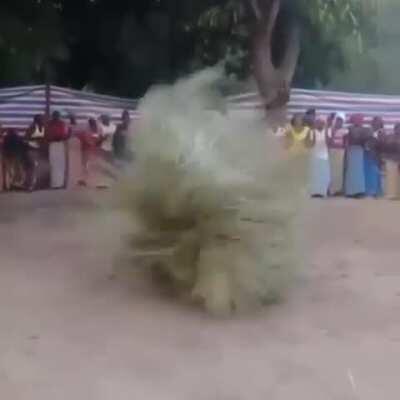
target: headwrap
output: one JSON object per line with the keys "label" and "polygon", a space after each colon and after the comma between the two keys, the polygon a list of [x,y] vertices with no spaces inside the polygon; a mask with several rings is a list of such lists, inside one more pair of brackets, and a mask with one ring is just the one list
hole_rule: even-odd
{"label": "headwrap", "polygon": [[337,119],[342,119],[345,124],[346,122],[346,118],[347,120],[346,114],[343,112],[338,112],[337,114],[336,112],[335,119],[335,123]]}
{"label": "headwrap", "polygon": [[353,114],[350,118],[350,123],[354,125],[363,125],[364,121],[364,115],[360,113],[356,114]]}

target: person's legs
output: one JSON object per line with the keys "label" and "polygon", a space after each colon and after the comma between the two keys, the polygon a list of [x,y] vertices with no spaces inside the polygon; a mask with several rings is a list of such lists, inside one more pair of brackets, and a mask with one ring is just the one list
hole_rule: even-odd
{"label": "person's legs", "polygon": [[329,188],[330,180],[330,168],[329,161],[330,160],[316,157],[313,157],[311,164],[311,196],[320,198],[327,197]]}
{"label": "person's legs", "polygon": [[81,171],[81,177],[79,181],[79,185],[84,186],[88,185],[89,173],[89,152],[86,146],[82,146]]}
{"label": "person's legs", "polygon": [[331,149],[329,153],[330,165],[331,178],[330,187],[330,193],[335,196],[343,194],[343,188],[344,166],[344,150],[340,149]]}
{"label": "person's legs", "polygon": [[399,178],[398,163],[394,161],[390,160],[387,160],[385,164],[386,166],[386,188],[385,192],[386,197],[390,200],[394,200],[398,198],[399,194]]}
{"label": "person's legs", "polygon": [[35,154],[34,156],[33,151],[29,151],[27,155],[27,159],[24,164],[25,164],[26,177],[25,186],[28,191],[33,191],[35,187],[36,181],[36,171],[37,167],[35,159]]}
{"label": "person's legs", "polygon": [[364,160],[364,168],[366,188],[366,195],[372,197],[378,197],[382,195],[381,178],[381,173],[378,161],[373,155],[368,152],[366,152]]}
{"label": "person's legs", "polygon": [[345,179],[345,186],[346,196],[352,198],[359,198],[365,195],[365,183],[364,160],[364,153],[363,149],[359,146],[351,146],[348,151],[347,157],[347,161]]}
{"label": "person's legs", "polygon": [[54,142],[49,144],[49,150],[50,171],[51,179],[51,188],[55,189],[59,189],[64,187],[65,183],[65,172],[66,164],[65,147],[63,142]]}

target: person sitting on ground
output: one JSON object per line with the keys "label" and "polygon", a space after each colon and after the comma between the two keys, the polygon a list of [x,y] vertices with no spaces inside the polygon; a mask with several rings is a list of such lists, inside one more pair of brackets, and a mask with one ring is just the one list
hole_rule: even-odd
{"label": "person sitting on ground", "polygon": [[50,120],[47,125],[45,137],[49,147],[50,179],[50,186],[54,189],[66,188],[68,177],[68,156],[67,141],[69,138],[69,130],[67,125],[61,118],[60,112],[54,111]]}

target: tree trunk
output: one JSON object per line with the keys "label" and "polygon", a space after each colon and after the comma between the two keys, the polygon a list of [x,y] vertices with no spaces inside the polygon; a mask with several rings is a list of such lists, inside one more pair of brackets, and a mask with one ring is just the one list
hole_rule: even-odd
{"label": "tree trunk", "polygon": [[268,114],[283,111],[290,98],[290,89],[298,59],[300,46],[299,41],[299,33],[296,26],[290,26],[290,31],[285,33],[287,40],[282,41],[287,44],[279,65],[274,64],[272,56],[273,35],[277,20],[281,7],[281,0],[249,0],[252,9],[257,20],[252,41],[252,51],[253,73],[258,86],[259,92],[264,104],[265,109]]}

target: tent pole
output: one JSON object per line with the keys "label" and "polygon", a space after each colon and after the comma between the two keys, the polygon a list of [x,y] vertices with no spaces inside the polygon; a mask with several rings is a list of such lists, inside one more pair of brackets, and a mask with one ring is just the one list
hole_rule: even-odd
{"label": "tent pole", "polygon": [[45,103],[46,101],[45,108],[45,118],[47,122],[50,118],[50,114],[51,98],[51,85],[47,82],[45,86]]}

